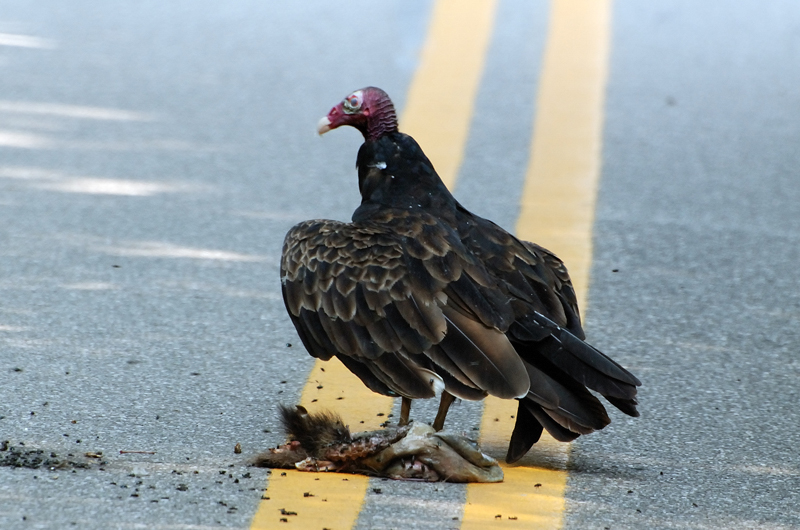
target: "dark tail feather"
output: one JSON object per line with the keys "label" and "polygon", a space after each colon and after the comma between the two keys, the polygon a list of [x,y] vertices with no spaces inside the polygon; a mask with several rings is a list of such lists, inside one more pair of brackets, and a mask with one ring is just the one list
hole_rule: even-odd
{"label": "dark tail feather", "polygon": [[[563,374],[573,381],[599,393],[626,414],[637,416],[636,407],[637,386],[642,384],[636,377],[605,355],[571,333],[540,314],[535,313],[516,329],[510,330],[513,344],[522,357],[531,364],[538,366],[545,360]],[[527,337],[542,337],[535,341],[522,340]]]}
{"label": "dark tail feather", "polygon": [[516,421],[509,445],[506,458],[506,463],[514,463],[524,456],[539,439],[544,429],[557,441],[570,442],[578,438],[581,434],[561,425],[568,422],[565,416],[559,416],[557,411],[546,409],[530,399],[526,398],[519,400],[518,412],[516,417]]}
{"label": "dark tail feather", "polygon": [[581,434],[586,434],[603,428],[611,422],[601,402],[584,387],[568,377],[545,360],[540,360],[535,366],[525,361],[525,367],[529,375],[531,388],[526,399],[534,402],[542,407],[557,423],[571,431]]}
{"label": "dark tail feather", "polygon": [[524,399],[520,401],[525,407],[534,417],[548,432],[553,438],[559,441],[566,442],[572,441],[580,436],[580,434],[573,432],[557,423],[541,406],[528,399]]}
{"label": "dark tail feather", "polygon": [[510,441],[506,458],[506,462],[510,464],[517,461],[528,452],[533,445],[539,440],[543,430],[542,426],[523,404],[520,399],[514,429]]}
{"label": "dark tail feather", "polygon": [[550,330],[550,334],[562,344],[565,350],[569,352],[575,359],[580,361],[592,368],[609,377],[632,386],[641,386],[641,382],[632,374],[607,356],[565,329],[560,327],[551,320],[538,313],[534,313],[534,319],[537,324]]}
{"label": "dark tail feather", "polygon": [[605,397],[613,397],[625,400],[633,399],[637,393],[637,387],[611,377],[595,369],[577,358],[569,351],[556,338],[551,336],[537,343],[513,343],[525,361],[536,365],[543,360],[547,361],[563,373],[568,375],[575,382],[599,393]]}
{"label": "dark tail feather", "polygon": [[628,415],[637,416],[636,386],[622,381],[616,380],[574,356],[554,336],[547,336],[537,343],[514,343],[524,362],[531,384],[529,394],[520,401],[517,419],[508,450],[506,461],[510,463],[519,460],[539,438],[542,429],[546,429],[556,440],[568,442],[580,436],[603,428],[611,422],[601,402],[586,387],[598,388],[611,394],[605,396],[610,403]]}
{"label": "dark tail feather", "polygon": [[631,399],[624,399],[606,396],[604,396],[609,402],[621,411],[626,414],[633,417],[639,417],[639,413],[636,407],[638,405],[638,401],[635,398]]}

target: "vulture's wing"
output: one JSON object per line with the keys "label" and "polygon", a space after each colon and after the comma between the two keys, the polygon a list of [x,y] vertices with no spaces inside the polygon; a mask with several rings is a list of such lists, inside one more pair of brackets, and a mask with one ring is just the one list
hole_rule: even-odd
{"label": "vulture's wing", "polygon": [[565,266],[554,254],[535,244],[518,240],[489,221],[471,215],[461,223],[463,240],[470,250],[484,262],[499,286],[511,299],[515,319],[506,334],[521,357],[530,378],[530,390],[526,398],[520,401],[516,425],[509,448],[508,461],[512,462],[522,456],[539,437],[543,427],[558,440],[566,441],[604,427],[610,422],[601,402],[586,389],[595,390],[626,414],[638,417],[636,395],[640,381],[617,363],[584,341],[575,292]]}
{"label": "vulture's wing", "polygon": [[566,328],[579,338],[584,339],[576,297],[568,272],[562,261],[551,252],[538,245],[518,239],[491,221],[478,217],[462,209],[459,221],[459,233],[467,249],[484,263],[503,291],[514,301],[514,320],[518,321],[533,311],[540,313],[559,325]]}
{"label": "vulture's wing", "polygon": [[530,381],[519,355],[503,332],[514,319],[508,296],[504,296],[480,262],[468,253],[454,231],[430,215],[397,211],[385,213],[381,223],[344,223],[333,221],[308,221],[295,226],[286,236],[281,265],[282,290],[286,307],[306,348],[313,356],[326,360],[336,356],[369,387],[378,393],[415,398],[433,397],[438,389],[444,388],[463,399],[480,399],[488,393],[505,398],[526,396]]}

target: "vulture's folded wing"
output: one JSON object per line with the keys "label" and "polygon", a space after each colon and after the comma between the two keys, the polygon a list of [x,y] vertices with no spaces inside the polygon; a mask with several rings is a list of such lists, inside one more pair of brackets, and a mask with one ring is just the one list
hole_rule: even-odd
{"label": "vulture's folded wing", "polygon": [[407,217],[399,211],[396,223],[344,223],[333,221],[308,221],[295,226],[286,236],[281,264],[282,292],[287,309],[305,346],[313,356],[326,360],[336,356],[371,389],[382,394],[418,398],[433,397],[442,387],[464,399],[480,399],[487,393],[507,398],[527,395],[529,384],[524,365],[504,333],[512,317],[509,300],[499,292],[482,265],[467,253],[454,233],[430,216]]}

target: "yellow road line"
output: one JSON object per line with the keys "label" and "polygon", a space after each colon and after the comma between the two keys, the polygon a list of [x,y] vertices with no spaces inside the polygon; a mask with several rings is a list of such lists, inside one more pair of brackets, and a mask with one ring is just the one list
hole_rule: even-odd
{"label": "yellow road line", "polygon": [[528,174],[522,197],[522,207],[517,226],[517,234],[524,239],[530,239],[556,252],[567,265],[577,293],[580,307],[585,309],[592,253],[592,229],[597,188],[601,164],[601,143],[604,101],[610,41],[611,0],[554,0],[540,86]]}
{"label": "yellow road line", "polygon": [[[493,24],[496,0],[438,0],[434,7],[420,63],[411,85],[400,125],[401,130],[414,136],[431,159],[436,161],[437,171],[452,189],[466,142],[475,97]],[[358,517],[369,483],[368,478],[350,475],[303,473],[289,470],[285,472],[273,471],[268,487],[251,524],[252,530],[277,528],[281,518],[289,520],[296,529],[317,529],[345,530],[353,527]],[[304,388],[300,403],[311,411],[323,408],[335,410],[354,431],[376,429],[388,416],[392,407],[392,399],[372,393],[338,361],[328,362],[317,361]],[[280,509],[297,515],[283,515]]]}
{"label": "yellow road line", "polygon": [[[534,241],[557,253],[567,264],[578,295],[578,301],[585,314],[592,250],[592,228],[601,161],[601,144],[604,97],[608,66],[611,8],[611,0],[553,0],[538,96],[531,153],[516,234],[523,239]],[[565,468],[569,446],[544,435],[533,451],[515,466],[504,466],[505,482],[499,485],[468,485],[462,529],[527,528],[547,529],[560,528],[563,523],[567,474]],[[502,458],[513,428],[517,402],[487,398],[481,428],[481,443],[484,450]]]}
{"label": "yellow road line", "polygon": [[437,172],[449,189],[453,189],[464,152],[476,97],[494,22],[497,0],[439,0],[434,7],[427,42],[422,52],[420,65],[410,86],[407,101],[400,125],[402,131],[414,137],[434,164]]}

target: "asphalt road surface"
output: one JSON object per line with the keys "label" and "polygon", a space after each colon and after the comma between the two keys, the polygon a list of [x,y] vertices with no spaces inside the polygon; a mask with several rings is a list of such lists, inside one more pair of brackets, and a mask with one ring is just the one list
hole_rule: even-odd
{"label": "asphalt road surface", "polygon": [[[308,218],[348,219],[359,200],[353,164],[361,138],[353,129],[315,138],[314,125],[347,91],[370,84],[387,89],[401,110],[425,35],[432,1],[265,3],[261,2],[0,1],[0,443],[0,528],[248,528],[267,482],[267,472],[247,466],[248,457],[282,441],[275,405],[295,402],[313,363],[300,344],[279,298],[278,261],[283,236],[292,224]],[[564,528],[800,528],[800,101],[800,5],[793,1],[616,1],[614,11],[589,305],[585,320],[588,338],[643,379],[639,420],[612,413],[611,427],[571,444]],[[455,195],[470,209],[513,229],[525,174],[549,5],[542,1],[500,0]],[[387,485],[380,502],[368,499],[356,528],[454,528],[463,507],[463,485]],[[468,430],[480,416],[475,404],[455,406],[453,419]],[[51,459],[52,466],[29,468],[34,458]]]}

